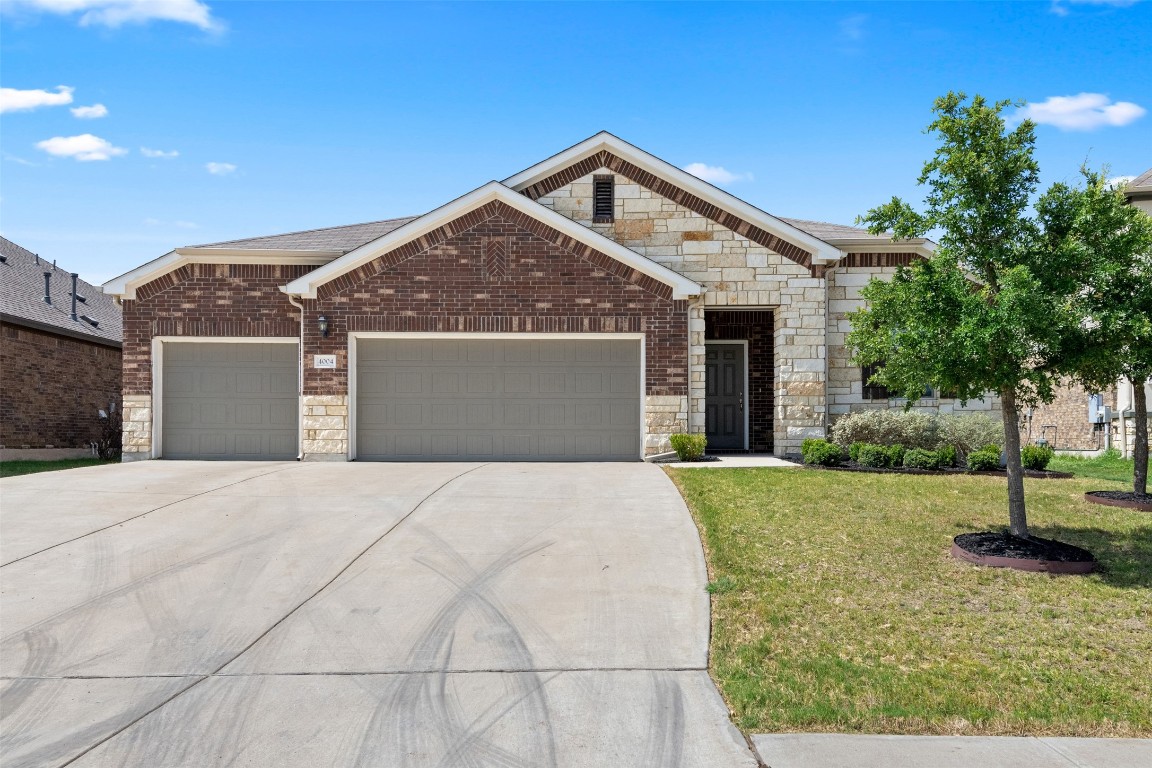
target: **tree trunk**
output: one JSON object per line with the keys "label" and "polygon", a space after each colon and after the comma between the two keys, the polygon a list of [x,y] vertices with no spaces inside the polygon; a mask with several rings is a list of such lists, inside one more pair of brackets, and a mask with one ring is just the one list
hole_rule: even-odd
{"label": "tree trunk", "polygon": [[1000,391],[1005,441],[1010,530],[1011,535],[1025,539],[1030,537],[1027,521],[1025,503],[1018,414],[1015,391],[1010,388],[1005,388]]}
{"label": "tree trunk", "polygon": [[[1146,379],[1132,380],[1134,406],[1135,438],[1133,455],[1134,459],[1134,491],[1139,494],[1147,494],[1147,488],[1149,453],[1147,401],[1145,390]],[[1127,438],[1123,435],[1122,440]]]}

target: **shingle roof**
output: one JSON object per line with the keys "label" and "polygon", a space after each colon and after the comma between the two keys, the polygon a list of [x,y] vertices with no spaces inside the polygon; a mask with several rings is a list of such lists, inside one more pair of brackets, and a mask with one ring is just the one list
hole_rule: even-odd
{"label": "shingle roof", "polygon": [[190,246],[200,248],[221,248],[336,251],[346,253],[366,243],[376,239],[418,218],[414,216],[365,223],[316,229]]}
{"label": "shingle roof", "polygon": [[[77,295],[85,300],[77,302],[77,320],[71,320],[71,274],[5,238],[0,237],[0,254],[4,259],[0,264],[0,312],[6,320],[19,324],[23,321],[32,326],[58,331],[66,335],[91,339],[119,345],[122,340],[122,312],[111,296],[102,293],[101,289],[82,280],[77,281]],[[51,304],[44,302],[45,271],[52,273],[50,281]],[[98,322],[96,327],[79,316],[86,316]]]}
{"label": "shingle roof", "polygon": [[874,235],[864,229],[825,222],[779,217],[783,221],[813,236],[826,241],[845,239],[867,240],[872,239],[886,242],[891,240],[891,235]]}
{"label": "shingle roof", "polygon": [[1149,169],[1129,183],[1126,188],[1126,192],[1143,191],[1152,189],[1152,169]]}

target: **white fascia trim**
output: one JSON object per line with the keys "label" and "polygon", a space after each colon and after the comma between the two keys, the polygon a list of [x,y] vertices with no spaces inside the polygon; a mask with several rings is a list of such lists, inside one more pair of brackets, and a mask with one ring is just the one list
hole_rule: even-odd
{"label": "white fascia trim", "polygon": [[846,253],[913,253],[926,257],[930,257],[936,252],[936,244],[926,239],[892,240],[851,239],[830,239],[829,242],[837,246]]}
{"label": "white fascia trim", "polygon": [[844,254],[831,244],[795,227],[740,199],[662,160],[607,132],[602,132],[538,164],[504,180],[504,184],[518,192],[561,170],[602,150],[606,150],[726,211],[775,235],[811,251],[815,262],[831,262],[841,259]]}
{"label": "white fascia trim", "polygon": [[340,251],[322,251],[255,249],[205,248],[178,248],[137,268],[104,283],[100,288],[103,293],[117,296],[123,299],[134,299],[137,288],[185,265],[193,263],[214,264],[255,264],[320,265],[327,264],[341,255]]}
{"label": "white fascia trim", "polygon": [[286,293],[309,299],[317,299],[320,286],[444,225],[488,203],[499,201],[546,224],[554,229],[672,287],[674,300],[702,294],[704,290],[700,285],[581,225],[533,201],[498,182],[493,181],[377,239],[357,248],[343,256],[289,283],[284,289]]}

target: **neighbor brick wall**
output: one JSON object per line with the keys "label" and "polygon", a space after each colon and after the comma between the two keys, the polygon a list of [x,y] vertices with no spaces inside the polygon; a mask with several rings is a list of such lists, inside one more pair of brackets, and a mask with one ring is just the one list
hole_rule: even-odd
{"label": "neighbor brick wall", "polygon": [[121,375],[121,351],[116,348],[10,324],[4,322],[0,327],[0,446],[11,449],[34,448],[86,448],[99,434],[98,410],[119,399]]}
{"label": "neighbor brick wall", "polygon": [[[1049,404],[1042,404],[1032,410],[1030,422],[1027,417],[1028,411],[1024,408],[1021,436],[1025,442],[1034,442],[1043,436],[1055,450],[1084,451],[1098,450],[1104,448],[1104,432],[1096,431],[1088,418],[1089,392],[1079,385],[1066,381],[1057,391],[1055,400]],[[1103,393],[1103,404],[1115,410],[1117,406],[1116,388],[1111,388]]]}
{"label": "neighbor brick wall", "polygon": [[754,452],[772,452],[774,445],[773,427],[774,423],[774,320],[772,311],[710,311],[705,313],[706,335],[707,340],[748,340],[748,361],[749,449]]}
{"label": "neighbor brick wall", "polygon": [[149,395],[152,387],[151,344],[154,336],[260,337],[295,337],[299,335],[299,310],[292,306],[278,288],[312,270],[315,266],[263,265],[193,264],[184,266],[137,289],[136,299],[123,302],[124,354],[124,373],[123,390],[125,395]]}

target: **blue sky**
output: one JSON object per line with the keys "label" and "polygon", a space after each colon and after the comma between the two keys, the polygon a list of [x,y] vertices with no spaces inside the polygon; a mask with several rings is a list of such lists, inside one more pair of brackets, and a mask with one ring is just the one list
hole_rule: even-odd
{"label": "blue sky", "polygon": [[915,178],[935,145],[924,132],[933,99],[951,89],[1026,102],[1039,121],[1037,151],[1045,183],[1074,179],[1081,162],[1110,166],[1112,175],[1137,175],[1152,166],[1151,2],[1123,0],[995,3],[533,3],[221,2],[213,0],[1,0],[4,112],[0,120],[0,231],[8,238],[98,283],[178,246],[423,213],[492,179],[502,179],[603,129],[681,167],[701,163],[704,175],[772,214],[846,223],[895,194],[919,201]]}

